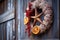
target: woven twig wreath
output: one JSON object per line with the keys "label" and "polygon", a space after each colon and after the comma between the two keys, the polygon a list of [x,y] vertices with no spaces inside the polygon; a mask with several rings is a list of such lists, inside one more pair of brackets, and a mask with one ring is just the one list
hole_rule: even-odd
{"label": "woven twig wreath", "polygon": [[[28,24],[27,28],[28,28],[28,31],[31,28],[31,31],[33,34],[39,34],[39,33],[43,33],[45,30],[47,30],[51,25],[52,24],[52,18],[53,18],[53,15],[52,15],[53,12],[52,12],[52,8],[49,3],[49,5],[47,1],[44,0],[35,0],[35,1],[29,3],[29,6],[27,7],[26,12],[24,13],[24,23],[26,25]],[[44,20],[41,20],[41,18],[40,17],[43,15],[44,15]],[[40,25],[36,25],[36,23],[37,21],[40,22]],[[38,10],[42,12],[39,13],[38,11],[36,10],[41,9],[41,10]],[[34,21],[31,23],[31,20],[34,19]],[[33,14],[34,16],[32,16]],[[33,28],[32,25],[33,25]],[[37,8],[39,8],[37,9]],[[33,11],[35,11],[33,12]],[[42,10],[42,11],[41,10]]]}

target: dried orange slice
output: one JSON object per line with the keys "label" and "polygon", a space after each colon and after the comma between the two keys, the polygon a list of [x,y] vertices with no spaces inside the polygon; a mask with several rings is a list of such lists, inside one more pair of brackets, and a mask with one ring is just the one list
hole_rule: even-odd
{"label": "dried orange slice", "polygon": [[40,31],[39,25],[38,27],[37,25],[33,27],[32,30],[33,35],[34,34],[38,34]]}
{"label": "dried orange slice", "polygon": [[29,18],[27,17],[25,17],[24,20],[24,24],[27,24],[29,22]]}

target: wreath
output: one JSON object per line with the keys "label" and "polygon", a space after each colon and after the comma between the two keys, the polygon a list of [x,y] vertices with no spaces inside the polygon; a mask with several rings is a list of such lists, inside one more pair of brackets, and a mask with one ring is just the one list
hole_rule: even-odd
{"label": "wreath", "polygon": [[[29,31],[28,32],[28,36],[30,36],[31,32],[34,34],[39,34],[45,32],[45,30],[46,30],[50,27],[51,27],[53,15],[52,16],[53,11],[52,13],[52,8],[50,4],[49,6],[49,3],[47,1],[43,0],[36,0],[32,2],[29,2],[28,6],[25,13],[24,14],[24,25],[26,25],[26,28],[25,32]],[[41,18],[42,14],[44,17],[44,19],[42,21]],[[39,23],[40,21],[40,25],[36,25],[37,20]],[[33,21],[32,22],[32,20],[33,20]]]}

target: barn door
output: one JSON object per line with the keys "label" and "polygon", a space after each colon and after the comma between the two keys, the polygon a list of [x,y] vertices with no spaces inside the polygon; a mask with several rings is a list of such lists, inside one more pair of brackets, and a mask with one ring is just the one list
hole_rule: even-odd
{"label": "barn door", "polygon": [[3,9],[2,8],[3,12],[0,16],[0,40],[14,40],[15,36],[15,25],[14,12],[15,12],[14,9],[14,0],[4,0],[6,1],[2,2],[1,6],[2,4],[3,6],[2,5]]}

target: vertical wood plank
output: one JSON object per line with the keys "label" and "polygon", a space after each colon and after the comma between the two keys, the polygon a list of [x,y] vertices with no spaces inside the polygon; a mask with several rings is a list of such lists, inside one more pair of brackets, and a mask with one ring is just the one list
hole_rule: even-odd
{"label": "vertical wood plank", "polygon": [[13,40],[18,40],[18,21],[17,16],[18,18],[17,9],[17,0],[14,0],[14,4],[15,12],[15,39]]}

